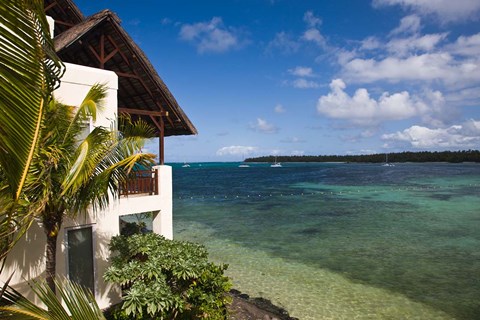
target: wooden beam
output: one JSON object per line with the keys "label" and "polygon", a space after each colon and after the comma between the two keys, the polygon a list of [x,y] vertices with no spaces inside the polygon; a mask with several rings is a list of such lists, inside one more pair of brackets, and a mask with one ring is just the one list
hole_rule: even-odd
{"label": "wooden beam", "polygon": [[[118,76],[133,78],[138,80],[153,100],[156,105],[157,105],[161,112],[166,112],[159,101],[156,98],[156,97],[146,84],[142,78],[138,74],[135,69],[130,63],[130,62],[121,50],[119,50],[119,54],[121,55],[123,59],[130,68],[132,73],[134,74],[130,74],[121,72],[116,72]],[[115,48],[119,49],[119,47],[113,38],[109,35],[107,35],[107,38],[110,42]],[[173,128],[175,128],[173,121],[169,116],[167,119]],[[162,95],[167,103],[170,104],[164,93],[160,90],[160,95]],[[130,50],[130,53],[135,54],[135,53]],[[168,111],[166,114],[168,115]],[[170,109],[174,110],[173,108]]]}
{"label": "wooden beam", "polygon": [[160,117],[159,122],[156,120],[154,116],[150,116],[151,119],[155,124],[159,130],[159,161],[162,166],[164,163],[164,123],[163,118]]}
{"label": "wooden beam", "polygon": [[168,118],[168,111],[154,111],[137,109],[133,109],[122,107],[118,107],[118,111],[121,112],[131,114],[139,115],[156,116],[160,117],[167,116]]}
{"label": "wooden beam", "polygon": [[104,58],[104,63],[110,60],[113,56],[119,52],[119,51],[116,47],[113,51]]}
{"label": "wooden beam", "polygon": [[55,23],[62,25],[68,26],[69,27],[73,27],[74,25],[74,24],[66,22],[59,20],[55,20]]}
{"label": "wooden beam", "polygon": [[90,50],[94,55],[97,59],[100,64],[102,60],[101,59],[101,58],[96,51],[92,46],[93,45],[89,44],[88,47]]}
{"label": "wooden beam", "polygon": [[100,68],[103,69],[104,69],[105,59],[105,35],[102,33],[100,37]]}
{"label": "wooden beam", "polygon": [[51,8],[57,5],[57,4],[56,0],[55,2],[52,2],[51,4],[44,8],[44,10],[45,12],[49,10]]}
{"label": "wooden beam", "polygon": [[160,165],[164,165],[164,154],[165,156],[164,147],[164,123],[163,118],[160,118],[160,123],[161,129],[160,127],[159,142],[159,159]]}
{"label": "wooden beam", "polygon": [[[110,42],[115,48],[119,49],[119,47],[114,40],[110,35],[107,35],[107,38]],[[122,57],[126,64],[130,66],[130,63],[126,56],[125,56],[121,50],[119,50],[119,53]]]}
{"label": "wooden beam", "polygon": [[139,79],[139,76],[134,74],[127,73],[116,71],[116,74],[120,77],[125,77],[130,78]]}
{"label": "wooden beam", "polygon": [[162,129],[160,123],[157,121],[153,115],[150,115],[150,118],[155,125],[159,130],[160,132]]}

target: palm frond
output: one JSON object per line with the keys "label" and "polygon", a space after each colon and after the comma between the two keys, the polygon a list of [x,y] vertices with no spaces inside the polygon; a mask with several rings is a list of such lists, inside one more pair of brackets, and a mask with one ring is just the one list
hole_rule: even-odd
{"label": "palm frond", "polygon": [[91,292],[77,284],[66,279],[61,281],[56,281],[56,286],[60,296],[66,307],[64,307],[53,291],[44,283],[33,282],[29,285],[37,298],[45,305],[47,309],[39,307],[24,297],[12,288],[7,289],[4,293],[3,301],[10,305],[0,307],[0,315],[2,319],[28,319],[51,320],[103,320],[105,319]]}
{"label": "palm frond", "polygon": [[45,105],[49,99],[53,90],[59,83],[59,79],[63,71],[63,66],[54,52],[45,15],[43,9],[43,0],[2,0],[0,4],[0,38],[2,42],[0,49],[0,77],[2,81],[0,88],[0,137],[0,165],[4,168],[14,200],[19,198],[37,143],[40,131],[40,125]]}
{"label": "palm frond", "polygon": [[40,0],[2,0],[0,4],[0,40],[2,44],[0,48],[0,79],[2,83],[0,91],[0,166],[3,172],[4,190],[8,192],[11,201],[0,209],[0,240],[2,244],[0,256],[4,257],[28,228],[32,221],[29,213],[19,210],[18,206],[34,155],[38,145],[42,119],[45,107],[51,97],[51,93],[59,84],[59,80],[64,70],[63,65],[54,52],[47,21],[44,12],[44,2]]}
{"label": "palm frond", "polygon": [[[100,84],[96,84],[92,86],[80,105],[77,110],[73,120],[71,122],[72,126],[83,122],[87,120],[91,117],[93,121],[96,121],[97,114],[103,107],[103,103],[107,93],[106,89],[106,85]],[[67,130],[67,134],[71,131],[71,127]]]}

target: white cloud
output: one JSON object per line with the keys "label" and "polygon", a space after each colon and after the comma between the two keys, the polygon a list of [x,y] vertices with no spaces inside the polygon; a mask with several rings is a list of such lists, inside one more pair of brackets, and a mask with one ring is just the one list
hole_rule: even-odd
{"label": "white cloud", "polygon": [[427,149],[444,148],[451,148],[455,149],[466,148],[478,148],[480,145],[480,121],[476,121],[472,119],[460,125],[455,125],[445,128],[435,128],[433,129],[416,125],[399,132],[388,134],[384,134],[381,138],[387,142],[387,146],[392,143],[397,144],[405,144],[417,148]]}
{"label": "white cloud", "polygon": [[458,110],[450,105],[446,103],[445,98],[441,92],[429,90],[425,90],[423,94],[424,94],[424,100],[428,102],[428,109],[422,116],[422,121],[427,124],[431,126],[437,127],[441,127],[449,125],[458,119]]}
{"label": "white cloud", "polygon": [[240,156],[245,156],[253,153],[258,150],[258,147],[250,146],[226,146],[228,147],[223,147],[219,149],[216,151],[216,155],[221,156],[231,155]]}
{"label": "white cloud", "polygon": [[312,69],[313,68],[307,67],[298,66],[293,69],[289,69],[288,72],[293,75],[300,77],[311,77],[315,76]]}
{"label": "white cloud", "polygon": [[444,52],[439,53],[427,53],[409,56],[405,58],[392,57],[388,57],[381,60],[369,59],[354,59],[349,61],[343,65],[343,73],[345,78],[353,81],[367,83],[378,81],[388,81],[392,82],[407,81],[440,81],[446,84],[470,83],[470,81],[480,81],[480,60],[456,60],[451,54]]}
{"label": "white cloud", "polygon": [[405,91],[398,93],[391,94],[385,92],[376,100],[370,97],[369,92],[364,88],[357,89],[353,96],[349,96],[344,90],[346,87],[345,83],[340,79],[335,79],[330,84],[331,92],[327,95],[320,97],[317,104],[317,110],[319,113],[335,119],[346,120],[355,124],[365,126],[374,126],[384,121],[393,120],[401,120],[410,118],[418,115],[426,110],[425,104]]}
{"label": "white cloud", "polygon": [[172,20],[169,18],[166,17],[162,19],[161,22],[162,25],[168,25],[172,23]]}
{"label": "white cloud", "polygon": [[326,45],[326,42],[323,36],[320,32],[318,28],[322,23],[322,20],[314,15],[312,11],[307,11],[304,15],[303,19],[307,25],[307,29],[302,35],[301,39],[308,42],[312,42],[322,47]]}
{"label": "white cloud", "polygon": [[289,153],[293,156],[301,156],[305,155],[305,151],[301,150],[293,150]]}
{"label": "white cloud", "polygon": [[412,53],[416,53],[419,51],[425,52],[429,52],[433,50],[441,41],[445,39],[447,35],[448,34],[444,33],[440,34],[429,34],[421,36],[413,36],[405,38],[398,38],[390,40],[386,45],[387,51],[397,56],[406,56]]}
{"label": "white cloud", "polygon": [[307,23],[308,26],[313,28],[322,24],[322,20],[318,17],[315,16],[312,11],[308,11],[306,12],[305,12],[303,20]]}
{"label": "white cloud", "polygon": [[420,31],[421,27],[421,21],[420,17],[414,14],[405,17],[401,19],[400,24],[399,26],[390,32],[391,35],[402,34],[415,34]]}
{"label": "white cloud", "polygon": [[477,14],[480,10],[480,1],[476,0],[454,0],[456,1],[448,0],[373,0],[373,4],[375,7],[391,5],[399,5],[420,15],[434,15],[439,18],[441,22],[448,22],[459,21],[472,18],[478,18]]}
{"label": "white cloud", "polygon": [[283,105],[279,104],[277,104],[274,109],[275,113],[285,113],[286,111],[286,110]]}
{"label": "white cloud", "polygon": [[305,141],[306,140],[296,137],[290,137],[292,138],[288,138],[280,141],[283,143],[304,143]]}
{"label": "white cloud", "polygon": [[291,81],[294,88],[305,89],[318,88],[319,86],[319,84],[317,82],[308,80],[301,78]]}
{"label": "white cloud", "polygon": [[374,36],[370,36],[361,41],[361,45],[360,49],[363,50],[372,50],[377,49],[382,46],[381,45],[380,41],[375,37]]}
{"label": "white cloud", "polygon": [[451,53],[460,55],[464,56],[477,57],[477,59],[480,54],[480,32],[471,36],[460,36],[456,41],[456,42],[448,46],[447,48]]}
{"label": "white cloud", "polygon": [[[339,49],[336,53],[337,57],[337,62],[342,66],[346,65],[348,62],[356,58],[357,57],[357,53],[356,50],[351,50],[351,51],[343,49]],[[367,49],[366,47],[366,50],[371,50],[376,48],[371,47],[373,48]],[[367,46],[369,45],[368,43]]]}
{"label": "white cloud", "polygon": [[278,132],[278,128],[272,124],[261,118],[257,118],[257,122],[255,124],[251,124],[251,128],[256,131],[269,134],[276,133]]}
{"label": "white cloud", "polygon": [[449,93],[445,96],[446,102],[447,100],[449,104],[457,106],[461,105],[462,106],[478,106],[480,99],[480,85],[471,87],[456,91]]}
{"label": "white cloud", "polygon": [[215,17],[207,22],[200,22],[192,24],[185,24],[181,27],[180,34],[181,39],[192,43],[196,46],[199,53],[204,53],[208,52],[221,53],[241,46],[242,42],[239,37],[239,33],[235,29],[226,27],[220,17]]}
{"label": "white cloud", "polygon": [[291,35],[283,31],[276,34],[273,40],[268,43],[266,50],[268,52],[273,52],[277,50],[278,50],[285,54],[291,54],[295,53],[299,50],[300,46],[300,45]]}
{"label": "white cloud", "polygon": [[319,46],[325,46],[326,42],[324,38],[318,29],[314,28],[310,28],[305,31],[302,37],[303,40],[312,42],[318,45]]}

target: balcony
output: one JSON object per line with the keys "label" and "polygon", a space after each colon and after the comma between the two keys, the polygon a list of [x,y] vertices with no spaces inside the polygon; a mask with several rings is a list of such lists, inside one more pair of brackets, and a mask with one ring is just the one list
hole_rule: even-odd
{"label": "balcony", "polygon": [[131,173],[126,182],[120,186],[120,196],[139,195],[159,195],[158,184],[158,169],[153,169],[151,170],[137,170]]}

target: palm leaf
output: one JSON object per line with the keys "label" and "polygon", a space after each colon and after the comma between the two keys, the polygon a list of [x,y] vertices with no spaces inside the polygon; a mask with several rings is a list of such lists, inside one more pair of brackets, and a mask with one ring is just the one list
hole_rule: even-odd
{"label": "palm leaf", "polygon": [[29,227],[32,221],[30,215],[18,207],[21,196],[38,143],[44,109],[51,96],[52,91],[59,85],[59,79],[63,72],[63,66],[55,54],[44,11],[43,0],[1,0],[0,5],[0,98],[0,165],[2,172],[2,184],[3,192],[0,200],[7,204],[0,207],[0,235],[1,249],[0,256],[4,257],[23,234]]}
{"label": "palm leaf", "polygon": [[0,47],[0,77],[2,81],[0,88],[0,147],[0,164],[3,168],[14,199],[18,200],[37,144],[44,107],[52,92],[59,83],[59,79],[63,71],[63,66],[54,53],[52,41],[49,34],[47,21],[43,9],[43,0],[2,0],[0,4],[0,39],[2,43]]}
{"label": "palm leaf", "polygon": [[91,117],[93,121],[96,121],[97,113],[102,110],[104,99],[106,96],[106,86],[102,84],[96,84],[92,86],[80,105],[77,110],[73,120],[71,121],[71,125],[67,131],[66,137],[76,133],[72,132],[73,128],[77,125],[82,123],[87,120]]}
{"label": "palm leaf", "polygon": [[42,283],[34,282],[29,285],[37,297],[48,309],[44,309],[39,307],[24,297],[12,288],[7,289],[4,294],[3,300],[10,305],[0,307],[0,317],[3,319],[16,319],[63,320],[104,320],[105,318],[101,310],[97,304],[91,292],[77,284],[66,279],[60,282],[56,281],[57,290],[65,306],[65,308],[60,301],[46,283]]}

